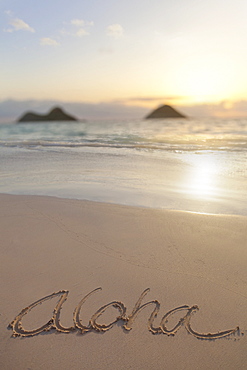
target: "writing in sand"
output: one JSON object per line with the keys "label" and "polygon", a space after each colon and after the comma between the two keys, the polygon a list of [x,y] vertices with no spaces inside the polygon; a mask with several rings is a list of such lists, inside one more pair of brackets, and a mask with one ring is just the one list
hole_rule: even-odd
{"label": "writing in sand", "polygon": [[[233,329],[221,331],[216,333],[199,333],[192,328],[190,323],[192,314],[199,310],[197,305],[191,306],[185,305],[177,307],[165,313],[160,322],[158,327],[154,327],[154,319],[156,318],[160,308],[160,304],[158,300],[152,300],[143,304],[142,302],[150,289],[146,289],[142,292],[131,313],[127,317],[126,312],[126,306],[121,301],[113,301],[100,307],[92,316],[87,326],[83,325],[80,317],[80,313],[82,306],[91,295],[101,290],[103,288],[97,288],[88,293],[78,304],[75,308],[73,314],[73,326],[69,327],[64,327],[60,321],[60,315],[62,307],[67,298],[69,291],[63,290],[53,293],[38,300],[22,310],[9,325],[9,328],[12,328],[14,337],[21,336],[21,337],[32,336],[54,329],[59,332],[65,333],[69,333],[76,330],[83,334],[90,331],[103,332],[110,330],[114,324],[121,321],[123,329],[129,331],[131,330],[135,319],[140,312],[146,307],[151,306],[152,310],[151,314],[148,319],[148,328],[151,333],[156,334],[175,335],[180,328],[184,326],[188,333],[199,339],[216,339],[228,336],[239,331],[239,326]],[[40,304],[54,297],[60,297],[53,311],[52,318],[45,324],[33,330],[26,330],[22,324],[22,318],[35,307]],[[98,321],[99,317],[110,307],[118,311],[117,317],[112,322],[105,324],[100,324]],[[184,313],[177,323],[171,330],[167,328],[168,321],[174,314],[180,311]]]}

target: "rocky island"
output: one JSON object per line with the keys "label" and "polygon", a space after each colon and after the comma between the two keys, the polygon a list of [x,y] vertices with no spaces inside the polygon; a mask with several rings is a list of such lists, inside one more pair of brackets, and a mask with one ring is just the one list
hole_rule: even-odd
{"label": "rocky island", "polygon": [[185,118],[187,117],[175,110],[175,109],[168,105],[162,105],[153,111],[148,115],[144,118],[148,119],[167,118]]}
{"label": "rocky island", "polygon": [[21,123],[22,122],[35,122],[54,121],[76,121],[78,120],[74,117],[64,112],[61,108],[57,107],[55,107],[46,115],[41,115],[36,113],[30,112],[25,113],[24,115],[19,118],[17,122]]}

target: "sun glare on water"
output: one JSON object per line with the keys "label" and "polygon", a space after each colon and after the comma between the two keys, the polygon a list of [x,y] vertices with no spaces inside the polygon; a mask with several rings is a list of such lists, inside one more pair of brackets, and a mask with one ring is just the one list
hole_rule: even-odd
{"label": "sun glare on water", "polygon": [[217,188],[217,166],[212,157],[202,158],[199,156],[193,157],[192,170],[187,180],[188,182],[186,188],[188,193],[197,198],[208,198],[216,196],[218,191]]}

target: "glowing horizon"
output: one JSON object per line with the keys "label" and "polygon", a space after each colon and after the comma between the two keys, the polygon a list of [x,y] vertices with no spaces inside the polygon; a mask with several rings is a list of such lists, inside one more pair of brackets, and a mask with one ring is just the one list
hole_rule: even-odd
{"label": "glowing horizon", "polygon": [[28,0],[21,2],[13,0],[10,8],[6,0],[0,3],[1,41],[1,83],[0,102],[8,99],[21,100],[51,100],[71,102],[97,103],[110,103],[119,102],[126,105],[153,108],[166,103],[180,108],[195,105],[216,105],[223,109],[213,113],[217,116],[238,115],[247,115],[247,102],[245,107],[235,103],[246,99],[247,95],[246,53],[243,46],[247,40],[245,29],[247,5],[240,0],[230,0],[226,3],[222,0],[209,0],[207,5],[190,0],[185,3],[180,0],[175,2],[154,0],[151,6],[149,0],[137,0],[134,7],[132,2],[128,0],[123,4],[117,4],[112,0],[105,0],[104,5],[76,0],[62,6],[58,0],[54,0],[51,4],[42,3],[31,6]]}

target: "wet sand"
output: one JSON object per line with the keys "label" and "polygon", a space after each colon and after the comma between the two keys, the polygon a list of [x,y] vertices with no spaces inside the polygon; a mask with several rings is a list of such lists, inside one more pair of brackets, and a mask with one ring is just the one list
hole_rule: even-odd
{"label": "wet sand", "polygon": [[40,369],[46,367],[53,369],[84,368],[99,369],[162,369],[166,368],[173,369],[245,369],[247,360],[246,348],[247,340],[247,241],[246,236],[247,218],[240,216],[207,215],[176,211],[165,211],[76,200],[61,199],[49,197],[0,195],[0,230],[1,266],[0,273],[1,295],[0,320],[0,369]]}

